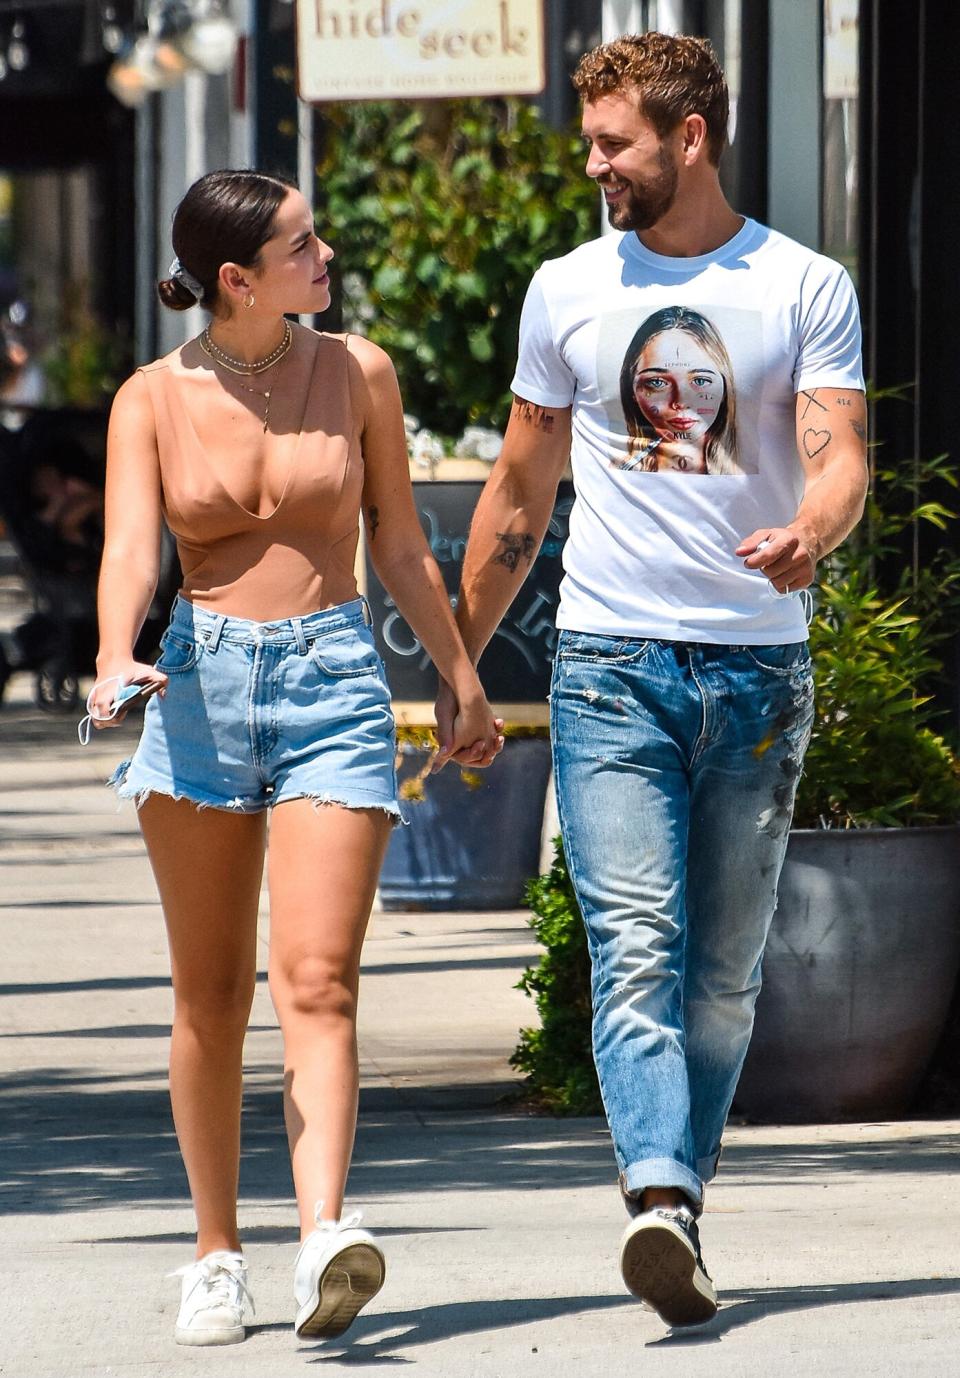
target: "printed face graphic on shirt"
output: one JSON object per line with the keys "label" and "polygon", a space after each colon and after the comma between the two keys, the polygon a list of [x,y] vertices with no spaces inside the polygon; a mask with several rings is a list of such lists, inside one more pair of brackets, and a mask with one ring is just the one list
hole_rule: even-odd
{"label": "printed face graphic on shirt", "polygon": [[615,467],[631,470],[685,474],[739,474],[743,471],[738,460],[735,387],[732,363],[719,332],[704,315],[688,307],[670,306],[652,314],[637,329],[625,353],[620,373],[620,398],[630,440],[627,457],[614,459]]}
{"label": "printed face graphic on shirt", "polygon": [[673,447],[677,452],[676,468],[683,471],[690,461],[697,472],[706,472],[705,448],[707,435],[716,421],[725,397],[726,381],[714,360],[694,336],[675,328],[649,339],[637,359],[633,375],[633,396],[643,418],[662,441],[668,442],[655,456],[657,469],[668,468],[663,450]]}

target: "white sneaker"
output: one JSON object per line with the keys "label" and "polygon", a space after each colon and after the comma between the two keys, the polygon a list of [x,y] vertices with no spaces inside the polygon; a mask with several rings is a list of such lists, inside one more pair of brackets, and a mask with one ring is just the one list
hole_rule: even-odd
{"label": "white sneaker", "polygon": [[703,1264],[697,1225],[692,1213],[684,1205],[677,1208],[656,1207],[638,1215],[628,1224],[621,1243],[620,1256],[621,1273],[627,1288],[672,1327],[703,1324],[718,1312],[716,1290]]}
{"label": "white sneaker", "polygon": [[381,1250],[369,1232],[356,1228],[362,1216],[359,1211],[338,1221],[321,1220],[319,1203],[314,1217],[317,1227],[302,1244],[295,1261],[294,1294],[297,1307],[295,1334],[302,1338],[332,1338],[345,1332],[362,1308],[382,1287],[385,1275],[385,1260]]}
{"label": "white sneaker", "polygon": [[241,1254],[229,1251],[215,1251],[169,1275],[182,1277],[181,1300],[174,1337],[179,1344],[200,1346],[236,1343],[244,1339],[246,1305],[254,1310],[253,1299],[247,1285],[246,1262]]}

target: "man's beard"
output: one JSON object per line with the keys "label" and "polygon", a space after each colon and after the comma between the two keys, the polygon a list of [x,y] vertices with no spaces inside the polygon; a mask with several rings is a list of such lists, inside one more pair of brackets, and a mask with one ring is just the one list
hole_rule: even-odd
{"label": "man's beard", "polygon": [[669,211],[675,199],[678,185],[678,171],[666,148],[661,145],[658,156],[659,170],[654,177],[642,183],[629,183],[627,193],[623,199],[608,207],[608,220],[616,230],[639,232],[651,228]]}

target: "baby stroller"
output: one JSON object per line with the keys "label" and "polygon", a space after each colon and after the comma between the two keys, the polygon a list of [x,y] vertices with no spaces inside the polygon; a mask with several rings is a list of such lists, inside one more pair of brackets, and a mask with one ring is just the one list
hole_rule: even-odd
{"label": "baby stroller", "polygon": [[[35,411],[17,432],[0,429],[0,512],[34,605],[29,617],[0,640],[0,699],[13,670],[30,670],[34,675],[37,705],[49,710],[73,710],[79,699],[79,677],[93,673],[97,644],[96,585],[103,540],[103,500],[107,414],[65,408]],[[157,645],[179,579],[172,541],[166,541],[158,591],[137,645],[137,656],[148,656]]]}

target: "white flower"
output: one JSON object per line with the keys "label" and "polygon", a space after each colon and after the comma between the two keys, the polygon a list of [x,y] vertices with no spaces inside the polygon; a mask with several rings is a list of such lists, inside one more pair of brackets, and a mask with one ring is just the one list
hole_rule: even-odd
{"label": "white flower", "polygon": [[475,458],[491,463],[496,460],[502,447],[503,439],[502,434],[491,428],[476,426],[468,426],[455,446],[455,454],[459,457]]}
{"label": "white flower", "polygon": [[410,456],[414,463],[425,468],[432,468],[442,460],[444,456],[443,446],[439,438],[426,428],[417,432],[408,443]]}

